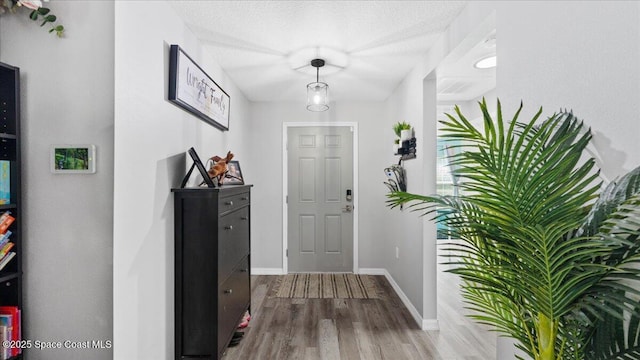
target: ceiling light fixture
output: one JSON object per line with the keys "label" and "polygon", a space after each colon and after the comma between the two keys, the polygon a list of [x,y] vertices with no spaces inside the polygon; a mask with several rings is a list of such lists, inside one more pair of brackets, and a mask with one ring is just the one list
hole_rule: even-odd
{"label": "ceiling light fixture", "polygon": [[323,82],[319,82],[319,68],[325,66],[325,61],[322,59],[313,59],[310,65],[316,68],[316,82],[309,83],[307,86],[307,109],[316,112],[325,111],[329,109],[328,102],[328,84]]}
{"label": "ceiling light fixture", "polygon": [[497,63],[497,59],[495,55],[494,55],[478,60],[473,66],[479,69],[487,69],[496,67]]}

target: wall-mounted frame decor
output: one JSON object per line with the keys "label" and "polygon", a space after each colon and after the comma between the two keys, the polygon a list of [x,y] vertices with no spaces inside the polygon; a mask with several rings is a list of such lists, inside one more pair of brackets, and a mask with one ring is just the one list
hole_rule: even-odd
{"label": "wall-mounted frame decor", "polygon": [[92,174],[96,172],[95,157],[95,145],[87,144],[68,145],[52,145],[50,153],[50,168],[52,173],[57,174]]}
{"label": "wall-mounted frame decor", "polygon": [[168,99],[172,102],[188,111],[212,125],[222,130],[229,130],[230,96],[198,65],[177,45],[171,45],[170,50],[169,73],[169,90]]}
{"label": "wall-mounted frame decor", "polygon": [[230,161],[227,165],[228,171],[226,175],[225,174],[224,184],[231,185],[244,185],[244,181],[240,166],[238,161]]}

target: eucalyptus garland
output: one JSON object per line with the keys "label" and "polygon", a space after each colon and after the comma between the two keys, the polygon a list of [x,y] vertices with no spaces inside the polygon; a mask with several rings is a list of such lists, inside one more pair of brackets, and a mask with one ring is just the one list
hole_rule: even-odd
{"label": "eucalyptus garland", "polygon": [[30,9],[29,18],[36,22],[41,22],[40,25],[42,27],[49,23],[50,26],[49,33],[55,33],[58,37],[62,37],[64,33],[64,26],[60,24],[56,25],[57,17],[51,13],[49,8],[43,6],[42,0],[0,0],[0,14],[9,13],[16,13],[24,8]]}

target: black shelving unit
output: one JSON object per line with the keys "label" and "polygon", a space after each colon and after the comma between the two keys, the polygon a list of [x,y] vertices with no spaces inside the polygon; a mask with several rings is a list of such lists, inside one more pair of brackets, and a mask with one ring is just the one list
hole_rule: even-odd
{"label": "black shelving unit", "polygon": [[409,140],[406,140],[402,141],[401,145],[402,146],[398,148],[398,152],[394,155],[402,156],[401,157],[400,161],[404,160],[415,159],[416,157],[416,138],[414,137]]}
{"label": "black shelving unit", "polygon": [[[0,214],[9,211],[16,219],[9,228],[12,233],[9,240],[15,244],[11,250],[17,254],[0,272],[0,306],[17,306],[21,311],[24,320],[23,297],[22,289],[23,285],[22,258],[23,250],[22,222],[23,213],[21,207],[21,167],[20,144],[20,72],[19,68],[0,62],[0,160],[9,161],[10,179],[10,203],[0,205]],[[24,360],[24,354],[9,358],[13,360]],[[24,339],[24,327],[21,331]]]}

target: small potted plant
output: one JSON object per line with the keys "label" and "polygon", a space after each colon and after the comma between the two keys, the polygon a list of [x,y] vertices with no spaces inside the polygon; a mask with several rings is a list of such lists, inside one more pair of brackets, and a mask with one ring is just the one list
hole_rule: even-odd
{"label": "small potted plant", "polygon": [[393,127],[394,132],[400,139],[400,141],[410,140],[413,136],[413,131],[412,127],[409,123],[403,122],[397,122]]}
{"label": "small potted plant", "polygon": [[398,138],[397,137],[394,141],[393,149],[393,153],[397,155],[400,147],[400,139]]}

